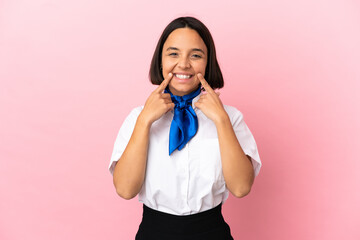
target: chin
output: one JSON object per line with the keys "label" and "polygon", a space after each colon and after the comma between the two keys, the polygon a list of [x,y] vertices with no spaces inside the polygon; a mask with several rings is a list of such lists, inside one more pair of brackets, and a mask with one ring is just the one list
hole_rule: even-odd
{"label": "chin", "polygon": [[171,92],[175,95],[181,96],[186,95],[196,90],[198,88],[197,87],[193,88],[173,88],[169,90],[173,90]]}

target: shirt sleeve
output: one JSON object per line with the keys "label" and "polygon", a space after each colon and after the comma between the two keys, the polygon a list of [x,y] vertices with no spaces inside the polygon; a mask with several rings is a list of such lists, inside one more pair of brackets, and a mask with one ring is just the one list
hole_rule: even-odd
{"label": "shirt sleeve", "polygon": [[255,178],[259,173],[262,165],[259,155],[256,142],[250,130],[246,124],[244,120],[243,115],[239,110],[233,107],[230,107],[228,112],[231,120],[235,134],[245,154],[251,157],[251,161],[254,169]]}
{"label": "shirt sleeve", "polygon": [[138,107],[134,109],[130,112],[130,113],[125,119],[117,135],[117,137],[115,141],[113,150],[112,155],[110,161],[109,167],[108,167],[111,174],[113,175],[114,170],[117,162],[119,160],[123,153],[129,141],[135,126],[137,118],[139,115],[142,109],[142,107]]}

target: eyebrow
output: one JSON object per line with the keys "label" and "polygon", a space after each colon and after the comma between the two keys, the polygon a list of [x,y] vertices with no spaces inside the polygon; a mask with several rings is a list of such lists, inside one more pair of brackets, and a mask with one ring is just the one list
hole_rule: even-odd
{"label": "eyebrow", "polygon": [[[170,47],[166,49],[166,51],[173,50],[179,51],[179,49],[175,47]],[[203,53],[204,54],[205,54],[203,50],[199,48],[194,48],[190,50],[194,51],[198,51]]]}

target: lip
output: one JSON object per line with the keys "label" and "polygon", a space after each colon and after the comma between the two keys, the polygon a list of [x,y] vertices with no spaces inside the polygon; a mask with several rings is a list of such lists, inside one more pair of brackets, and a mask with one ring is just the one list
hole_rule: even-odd
{"label": "lip", "polygon": [[173,72],[173,74],[186,75],[193,75],[191,76],[195,75],[193,73],[181,72]]}

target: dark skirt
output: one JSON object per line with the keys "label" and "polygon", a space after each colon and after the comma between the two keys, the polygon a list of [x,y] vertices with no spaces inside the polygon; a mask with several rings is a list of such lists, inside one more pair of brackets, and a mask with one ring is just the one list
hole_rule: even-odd
{"label": "dark skirt", "polygon": [[158,211],[150,208],[143,204],[143,217],[137,233],[135,240],[233,240],[229,226],[224,219],[221,210],[222,204],[220,204],[215,208],[202,212],[196,214],[179,216]]}

